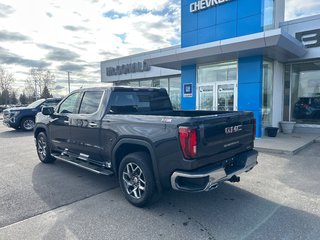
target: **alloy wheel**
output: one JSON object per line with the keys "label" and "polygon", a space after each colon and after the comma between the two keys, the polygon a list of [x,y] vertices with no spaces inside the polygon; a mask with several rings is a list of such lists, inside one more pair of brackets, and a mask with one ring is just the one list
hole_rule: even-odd
{"label": "alloy wheel", "polygon": [[144,196],[146,184],[145,177],[141,168],[136,164],[131,162],[132,163],[127,163],[123,171],[122,178],[124,182],[125,188],[128,194],[132,197],[136,199],[140,199]]}
{"label": "alloy wheel", "polygon": [[27,120],[25,120],[23,124],[24,129],[28,130],[32,130],[33,129],[35,124],[33,120],[29,119]]}
{"label": "alloy wheel", "polygon": [[47,146],[46,141],[42,136],[40,137],[39,137],[37,145],[38,145],[38,152],[42,159],[46,159],[45,158],[47,154]]}

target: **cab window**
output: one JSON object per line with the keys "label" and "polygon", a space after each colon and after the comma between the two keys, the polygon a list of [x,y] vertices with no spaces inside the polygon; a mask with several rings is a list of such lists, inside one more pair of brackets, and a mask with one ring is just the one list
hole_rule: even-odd
{"label": "cab window", "polygon": [[133,91],[126,91],[128,92],[122,91],[124,92],[112,92],[110,99],[110,113],[116,114],[119,113],[149,113],[163,111],[172,111],[172,108],[169,97],[165,91],[157,91],[153,92],[147,91],[141,91],[137,92]]}
{"label": "cab window", "polygon": [[90,114],[94,113],[98,110],[99,106],[103,93],[102,91],[87,91],[89,92],[85,92],[81,103],[80,110],[79,114]]}
{"label": "cab window", "polygon": [[80,95],[81,94],[77,92],[70,95],[70,96],[66,98],[60,106],[58,112],[59,113],[77,113],[78,111],[77,107],[78,105],[78,100]]}

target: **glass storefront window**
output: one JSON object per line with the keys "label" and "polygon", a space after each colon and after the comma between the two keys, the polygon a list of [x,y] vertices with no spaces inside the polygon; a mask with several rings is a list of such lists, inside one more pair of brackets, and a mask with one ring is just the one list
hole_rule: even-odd
{"label": "glass storefront window", "polygon": [[274,0],[265,0],[264,3],[264,30],[269,30],[274,28]]}
{"label": "glass storefront window", "polygon": [[263,86],[262,107],[262,123],[264,127],[271,126],[272,124],[272,102],[273,82],[273,62],[264,60],[263,65]]}
{"label": "glass storefront window", "polygon": [[286,65],[285,68],[285,72],[284,89],[284,102],[283,119],[285,121],[289,121],[290,119],[290,97],[291,93],[290,88],[290,83],[291,69],[291,65]]}
{"label": "glass storefront window", "polygon": [[151,80],[141,80],[140,82],[140,86],[143,87],[153,87],[153,81]]}
{"label": "glass storefront window", "polygon": [[221,63],[206,65],[200,65],[198,68],[198,83],[209,83],[219,81],[226,81],[237,80],[237,62],[224,62],[226,63]]}
{"label": "glass storefront window", "polygon": [[291,83],[291,120],[298,122],[296,123],[313,124],[320,124],[320,65],[320,61],[315,62],[296,64],[292,64]]}
{"label": "glass storefront window", "polygon": [[163,78],[159,79],[154,79],[153,82],[153,86],[156,87],[165,88],[168,92],[168,78]]}
{"label": "glass storefront window", "polygon": [[119,86],[126,86],[139,87],[139,81],[117,81],[119,82],[115,82],[114,85]]}
{"label": "glass storefront window", "polygon": [[169,78],[169,94],[172,104],[174,110],[178,110],[181,109],[181,78],[179,77]]}

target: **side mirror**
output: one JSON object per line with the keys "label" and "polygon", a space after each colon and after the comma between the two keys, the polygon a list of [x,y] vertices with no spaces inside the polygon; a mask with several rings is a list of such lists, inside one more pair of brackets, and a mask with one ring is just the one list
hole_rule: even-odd
{"label": "side mirror", "polygon": [[43,115],[53,115],[54,113],[54,108],[53,107],[49,107],[43,106],[41,111]]}

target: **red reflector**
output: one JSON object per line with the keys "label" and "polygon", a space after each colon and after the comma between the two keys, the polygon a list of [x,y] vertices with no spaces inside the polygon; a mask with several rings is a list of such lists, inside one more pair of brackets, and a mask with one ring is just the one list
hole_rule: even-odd
{"label": "red reflector", "polygon": [[179,133],[180,143],[184,156],[186,159],[190,159],[195,158],[197,151],[197,138],[196,129],[194,129],[186,127],[179,127]]}
{"label": "red reflector", "polygon": [[253,119],[253,140],[255,140],[256,136],[256,119]]}

